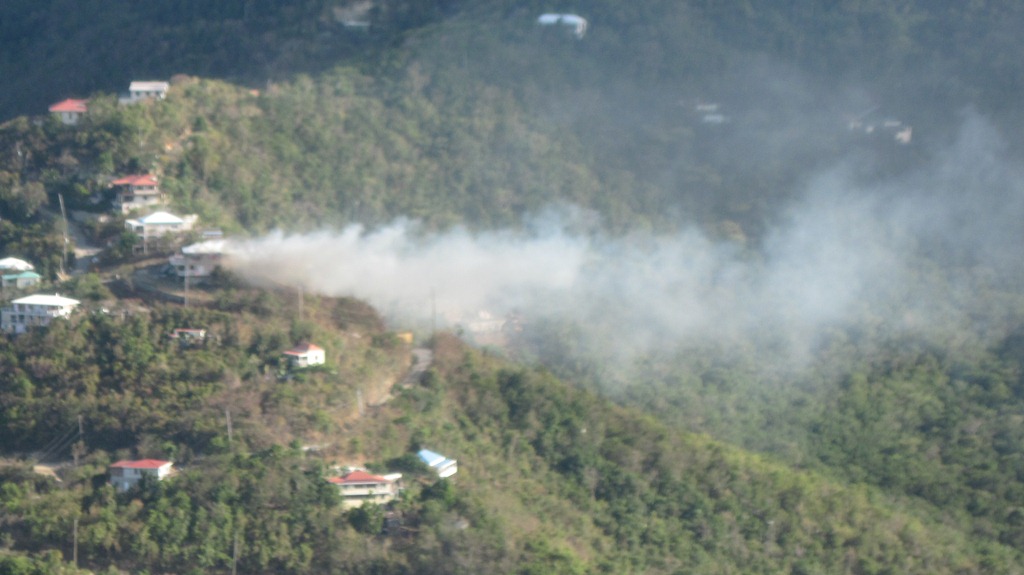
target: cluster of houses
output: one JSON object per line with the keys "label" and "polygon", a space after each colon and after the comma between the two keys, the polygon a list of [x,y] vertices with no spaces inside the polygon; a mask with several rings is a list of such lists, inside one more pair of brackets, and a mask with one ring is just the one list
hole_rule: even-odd
{"label": "cluster of houses", "polygon": [[[169,243],[194,229],[197,219],[195,215],[178,216],[166,211],[155,211],[166,204],[165,195],[161,192],[157,176],[147,173],[126,175],[112,181],[110,185],[114,192],[113,206],[115,211],[123,215],[136,214],[148,214],[125,221],[125,228],[138,236],[140,241],[134,248],[136,254],[147,254],[155,248],[167,248]],[[119,103],[127,105],[152,100],[162,100],[166,98],[170,85],[164,81],[132,81],[127,92],[119,97]],[[81,99],[68,99],[49,106],[49,111],[67,125],[77,125],[88,111],[88,101]],[[190,276],[199,277],[209,275],[213,267],[202,267]]]}
{"label": "cluster of houses", "polygon": [[[131,104],[147,100],[154,100],[164,99],[169,89],[169,83],[164,81],[131,81],[128,93],[119,97],[119,104]],[[88,100],[82,99],[67,99],[49,106],[49,112],[55,115],[64,125],[75,125],[88,113]]]}
{"label": "cluster of houses", "polygon": [[[374,474],[362,468],[346,468],[341,474],[325,478],[326,481],[336,487],[345,509],[351,509],[359,507],[366,503],[385,505],[396,499],[404,488],[401,473]],[[120,492],[125,492],[136,486],[146,477],[156,481],[162,481],[173,476],[175,472],[172,461],[153,459],[141,459],[139,460],[122,460],[110,465],[108,470],[109,482]],[[449,478],[457,472],[457,462],[434,452],[424,449],[418,453],[419,458],[440,478]]]}
{"label": "cluster of houses", "polygon": [[41,278],[40,274],[36,273],[32,264],[23,260],[11,257],[0,259],[0,288],[5,290],[9,288],[18,289],[22,289],[34,286],[40,282]]}

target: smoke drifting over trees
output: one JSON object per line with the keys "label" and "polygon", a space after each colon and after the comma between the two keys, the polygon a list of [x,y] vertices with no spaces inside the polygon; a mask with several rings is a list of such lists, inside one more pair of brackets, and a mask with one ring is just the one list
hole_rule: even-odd
{"label": "smoke drifting over trees", "polygon": [[614,357],[695,338],[726,343],[735,338],[768,338],[797,358],[807,357],[825,329],[866,322],[893,332],[970,329],[966,321],[982,313],[990,329],[999,316],[983,309],[992,302],[978,294],[1020,276],[1014,250],[1021,235],[1022,192],[1018,170],[1002,157],[999,135],[984,119],[967,112],[958,141],[919,170],[890,181],[861,186],[842,165],[815,175],[756,250],[713,239],[691,227],[669,235],[576,233],[585,214],[547,215],[528,221],[527,231],[421,233],[414,222],[400,221],[373,231],[354,225],[343,230],[289,235],[279,233],[239,244],[234,267],[249,278],[303,286],[319,293],[363,297],[402,321],[429,321],[434,297],[439,313],[451,323],[473,317],[482,309],[498,315],[516,310],[528,319],[570,320],[584,326],[581,333],[610,338],[603,343]]}

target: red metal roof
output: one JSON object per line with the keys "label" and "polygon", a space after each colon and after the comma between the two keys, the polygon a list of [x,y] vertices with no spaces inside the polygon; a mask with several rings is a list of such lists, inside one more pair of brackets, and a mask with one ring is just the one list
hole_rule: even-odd
{"label": "red metal roof", "polygon": [[323,351],[323,348],[311,343],[304,343],[306,344],[301,344],[289,350],[284,352],[284,354],[289,355],[304,355],[310,352],[315,351]]}
{"label": "red metal roof", "polygon": [[366,472],[366,471],[357,470],[340,477],[336,477],[328,478],[327,481],[336,484],[363,483],[391,483],[391,481],[383,477]]}
{"label": "red metal roof", "polygon": [[156,178],[148,174],[144,174],[140,175],[131,175],[123,177],[113,181],[111,185],[153,186],[157,186],[157,182]]}
{"label": "red metal roof", "polygon": [[73,99],[68,99],[49,106],[49,111],[54,113],[65,112],[74,112],[83,113],[87,112],[87,105],[86,107],[87,100]]}
{"label": "red metal roof", "polygon": [[144,459],[142,460],[125,460],[119,461],[111,465],[112,468],[152,469],[156,469],[172,463],[174,462],[169,461],[150,459]]}

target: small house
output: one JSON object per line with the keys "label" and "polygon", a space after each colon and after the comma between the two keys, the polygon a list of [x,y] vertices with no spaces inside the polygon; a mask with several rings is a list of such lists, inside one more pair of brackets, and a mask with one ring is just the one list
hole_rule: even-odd
{"label": "small house", "polygon": [[165,98],[169,89],[169,83],[162,81],[132,81],[129,86],[128,103],[133,103],[145,100],[161,100]]}
{"label": "small house", "polygon": [[0,310],[0,330],[6,333],[18,334],[25,333],[30,327],[47,326],[54,318],[68,318],[80,301],[56,295],[36,294],[13,300],[10,306]]}
{"label": "small house", "polygon": [[582,39],[586,32],[588,24],[586,19],[580,16],[573,14],[561,14],[547,13],[542,15],[537,19],[538,24],[545,26],[552,26],[559,25],[567,27],[577,39]]}
{"label": "small house", "polygon": [[169,264],[173,267],[174,273],[178,278],[200,278],[209,277],[217,267],[221,265],[225,250],[225,239],[212,239],[183,247],[179,253],[169,257]]}
{"label": "small house", "polygon": [[197,219],[196,215],[189,215],[182,218],[168,212],[159,211],[141,218],[126,220],[125,225],[126,230],[135,233],[141,240],[140,244],[135,246],[135,250],[140,253],[147,253],[152,242],[159,239],[165,240],[179,236],[184,233],[192,230],[193,226]]}
{"label": "small house", "polygon": [[416,455],[441,478],[447,478],[457,473],[458,469],[456,460],[446,458],[446,457],[435,452],[425,449],[421,449]]}
{"label": "small house", "polygon": [[201,345],[205,341],[206,335],[206,330],[197,328],[175,328],[170,336],[174,340],[178,341],[183,346]]}
{"label": "small house", "polygon": [[328,482],[336,486],[342,498],[343,507],[347,509],[359,507],[365,502],[369,502],[381,505],[392,501],[398,496],[400,489],[399,481],[402,474],[375,475],[363,470],[353,470],[341,476],[328,478]]}
{"label": "small house", "polygon": [[303,343],[283,353],[288,361],[290,366],[294,368],[302,368],[324,364],[325,362],[325,350],[322,348],[311,343]]}
{"label": "small house", "polygon": [[24,289],[33,286],[38,285],[41,280],[41,275],[32,271],[21,271],[0,276],[0,285],[4,288]]}
{"label": "small house", "polygon": [[68,99],[49,106],[49,112],[56,115],[64,125],[76,125],[80,119],[87,111],[87,100],[75,99]]}
{"label": "small house", "polygon": [[169,461],[149,459],[141,460],[122,460],[111,465],[109,470],[110,482],[119,492],[124,492],[136,485],[145,477],[151,477],[158,481],[162,481],[173,473],[173,462]]}
{"label": "small house", "polygon": [[116,208],[125,214],[137,209],[153,207],[163,202],[163,196],[159,189],[156,177],[148,174],[126,176],[115,180],[110,185],[116,188],[116,196],[114,202]]}
{"label": "small house", "polygon": [[11,257],[0,259],[0,273],[9,273],[26,271],[30,271],[34,270],[34,266],[31,264],[23,260]]}

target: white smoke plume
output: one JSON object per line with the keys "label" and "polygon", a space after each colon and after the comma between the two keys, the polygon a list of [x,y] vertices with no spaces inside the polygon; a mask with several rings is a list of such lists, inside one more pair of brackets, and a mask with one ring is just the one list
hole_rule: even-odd
{"label": "white smoke plume", "polygon": [[977,117],[970,117],[959,142],[935,164],[897,182],[860,186],[842,169],[831,170],[809,181],[803,198],[789,207],[785,217],[755,251],[713,240],[691,227],[670,235],[639,233],[617,237],[573,233],[574,218],[539,218],[520,231],[422,233],[414,222],[398,221],[380,229],[351,228],[302,234],[278,233],[238,244],[232,261],[235,271],[253,280],[283,282],[327,295],[361,297],[400,321],[428,322],[435,308],[447,327],[487,310],[499,317],[514,309],[529,319],[546,318],[567,319],[588,327],[581,332],[609,338],[607,346],[623,355],[690,338],[726,341],[756,333],[771,333],[796,357],[809,354],[822,330],[856,321],[876,322],[896,331],[961,325],[977,302],[977,277],[1009,278],[1021,234],[1024,192],[1018,172],[1003,160],[994,130]]}

